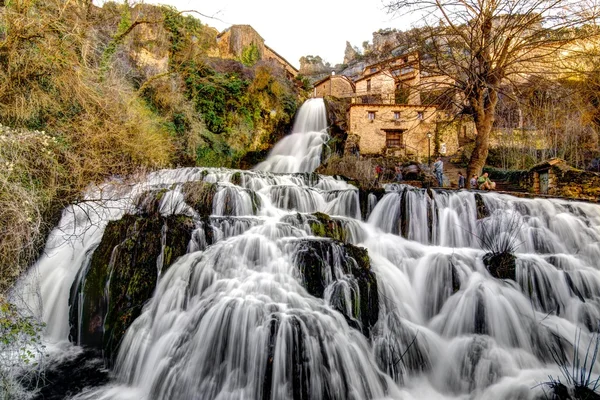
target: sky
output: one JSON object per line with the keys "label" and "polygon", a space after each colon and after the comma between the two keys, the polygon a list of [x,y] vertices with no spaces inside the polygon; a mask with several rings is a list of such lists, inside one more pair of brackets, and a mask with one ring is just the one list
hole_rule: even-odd
{"label": "sky", "polygon": [[305,0],[292,2],[288,0],[226,0],[210,1],[188,0],[144,0],[145,3],[172,5],[181,11],[191,9],[217,19],[210,19],[198,16],[203,23],[215,27],[220,31],[234,24],[249,24],[265,39],[265,43],[298,69],[300,57],[308,55],[319,56],[332,65],[343,62],[346,41],[361,49],[364,41],[372,42],[372,32],[386,28],[407,29],[408,25],[402,26],[400,20],[385,12],[382,0]]}

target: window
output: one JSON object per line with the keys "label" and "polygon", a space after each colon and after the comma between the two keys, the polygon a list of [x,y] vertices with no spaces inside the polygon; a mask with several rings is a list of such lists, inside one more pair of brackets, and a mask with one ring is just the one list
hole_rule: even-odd
{"label": "window", "polygon": [[372,121],[375,119],[375,112],[373,111],[368,111],[368,118],[371,122]]}
{"label": "window", "polygon": [[424,112],[420,111],[418,112],[417,113],[417,119],[419,120],[423,120],[424,118]]}
{"label": "window", "polygon": [[398,68],[393,70],[392,71],[392,75],[395,76],[399,76],[401,74],[401,70]]}
{"label": "window", "polygon": [[370,69],[370,73],[374,73],[377,72],[377,68],[375,67],[371,67]]}
{"label": "window", "polygon": [[401,116],[401,115],[400,111],[394,111],[394,120],[399,120]]}
{"label": "window", "polygon": [[391,148],[397,147],[396,148],[402,147],[403,139],[403,131],[401,130],[387,130],[386,133],[386,147]]}
{"label": "window", "polygon": [[367,91],[371,91],[371,81],[369,78],[367,81]]}
{"label": "window", "polygon": [[412,66],[409,66],[402,68],[401,73],[402,75],[410,73],[414,71],[414,67]]}

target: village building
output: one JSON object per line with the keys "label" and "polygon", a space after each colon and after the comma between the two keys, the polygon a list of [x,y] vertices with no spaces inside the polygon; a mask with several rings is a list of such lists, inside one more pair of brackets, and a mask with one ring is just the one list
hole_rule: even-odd
{"label": "village building", "polygon": [[339,98],[353,98],[355,95],[355,84],[347,77],[343,75],[338,75],[332,74],[320,80],[313,85],[313,97],[324,97],[329,96]]}
{"label": "village building", "polygon": [[545,161],[536,165],[529,170],[526,177],[521,184],[526,189],[535,194],[558,196],[571,198],[586,199],[600,201],[600,173],[596,172],[579,170],[570,166],[562,159],[554,158]]}
{"label": "village building", "polygon": [[217,35],[217,49],[208,55],[224,58],[240,59],[243,53],[252,46],[255,46],[259,56],[258,60],[270,60],[276,62],[285,70],[288,77],[295,78],[298,74],[298,70],[284,58],[271,48],[265,44],[265,41],[251,25],[233,25]]}
{"label": "village building", "polygon": [[350,134],[359,136],[359,150],[361,154],[404,155],[414,159],[425,159],[435,149],[431,147],[436,130],[436,126],[439,116],[437,107],[405,104],[373,104],[355,103],[350,105],[348,114]]}
{"label": "village building", "polygon": [[421,162],[437,154],[452,155],[475,137],[474,125],[468,117],[454,118],[447,108],[436,103],[434,95],[450,85],[448,78],[439,76],[429,76],[421,71],[419,52],[410,52],[365,67],[361,75],[353,83],[349,78],[338,75],[332,75],[314,84],[313,97],[323,97],[352,98],[347,114],[349,136],[359,149],[354,149],[363,155],[385,155],[404,156]]}

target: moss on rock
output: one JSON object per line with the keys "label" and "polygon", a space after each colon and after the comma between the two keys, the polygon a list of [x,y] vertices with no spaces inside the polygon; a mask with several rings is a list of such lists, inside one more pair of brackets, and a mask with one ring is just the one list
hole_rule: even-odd
{"label": "moss on rock", "polygon": [[[309,293],[316,297],[323,298],[327,287],[337,282],[339,277],[335,274],[336,262],[341,261],[337,267],[341,268],[345,276],[344,280],[348,280],[355,283],[359,293],[351,293],[351,306],[347,307],[342,291],[334,292],[332,296],[339,296],[330,300],[335,309],[344,315],[350,326],[358,328],[368,337],[370,333],[370,328],[374,326],[378,319],[379,305],[376,275],[370,270],[370,260],[366,249],[332,240],[323,240],[303,239],[298,242],[298,251],[294,261],[302,276],[302,283]],[[351,309],[351,315],[347,315],[347,308]],[[341,259],[337,260],[335,255],[339,255]]]}
{"label": "moss on rock", "polygon": [[[188,243],[195,225],[192,219],[186,216],[177,215],[168,217],[125,215],[121,220],[109,222],[101,242],[91,258],[90,265],[80,284],[72,289],[70,322],[71,326],[71,338],[82,345],[102,349],[107,359],[111,361],[125,332],[132,322],[139,315],[144,304],[151,296],[156,286],[159,274],[173,263],[177,258],[186,253]],[[163,253],[162,234],[165,228],[165,245]],[[162,251],[163,257],[162,267],[157,263]]]}
{"label": "moss on rock", "polygon": [[217,191],[217,185],[214,183],[210,183],[202,181],[193,181],[191,182],[186,182],[183,186],[182,190],[184,195],[185,202],[202,216],[207,216],[212,214],[214,197]]}
{"label": "moss on rock", "polygon": [[340,220],[332,219],[329,215],[319,212],[312,213],[312,218],[307,221],[312,231],[315,236],[324,237],[334,239],[342,242],[346,242],[347,236],[346,230]]}

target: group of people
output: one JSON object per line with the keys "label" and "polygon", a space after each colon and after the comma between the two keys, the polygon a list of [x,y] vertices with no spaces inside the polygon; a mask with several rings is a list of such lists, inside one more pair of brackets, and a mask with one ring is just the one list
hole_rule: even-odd
{"label": "group of people", "polygon": [[470,184],[471,188],[476,188],[482,190],[491,190],[495,189],[496,185],[495,182],[491,181],[487,172],[486,172],[479,176],[473,173],[472,179],[471,177]]}
{"label": "group of people", "polygon": [[[491,181],[487,172],[486,172],[479,176],[474,173],[469,182],[471,189],[492,190],[496,188],[496,183]],[[397,164],[395,167],[394,181],[401,182],[407,175],[418,175],[418,167],[412,163],[403,169],[401,165]],[[444,168],[442,159],[439,156],[433,164],[433,174],[435,175],[439,187],[444,187]],[[384,173],[384,169],[381,165],[377,165],[375,171],[376,183],[378,183]],[[458,189],[466,188],[466,177],[459,171],[458,184]]]}
{"label": "group of people", "polygon": [[[493,190],[496,186],[495,182],[491,181],[487,172],[486,172],[479,176],[474,173],[469,183],[471,189],[489,190]],[[439,187],[443,187],[443,162],[439,156],[433,166],[433,172],[437,179]],[[458,184],[458,189],[466,188],[466,177],[459,171]]]}

